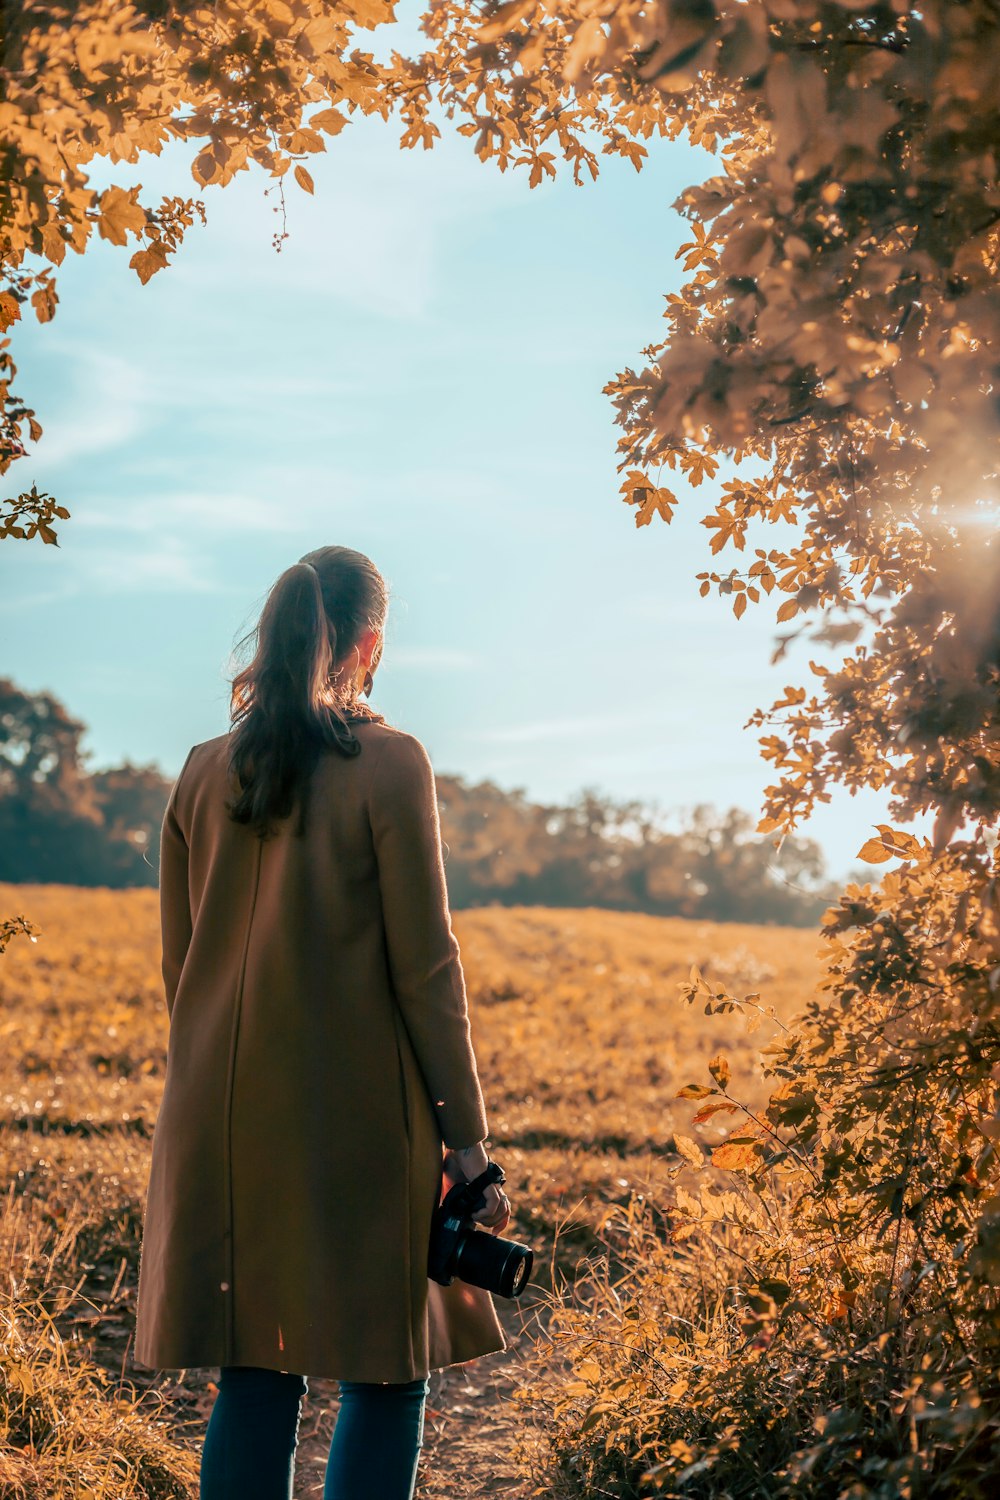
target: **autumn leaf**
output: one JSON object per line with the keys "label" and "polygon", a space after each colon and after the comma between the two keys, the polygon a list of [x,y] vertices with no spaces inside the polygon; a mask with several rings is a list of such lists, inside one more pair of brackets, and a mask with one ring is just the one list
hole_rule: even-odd
{"label": "autumn leaf", "polygon": [[42,253],[52,264],[57,265],[61,264],[65,257],[67,247],[60,225],[56,222],[46,222],[41,228]]}
{"label": "autumn leaf", "polygon": [[348,118],[338,108],[330,107],[311,115],[309,122],[310,126],[327,134],[334,135],[338,134],[348,122]]}
{"label": "autumn leaf", "polygon": [[673,1146],[675,1151],[689,1161],[692,1165],[700,1168],[704,1162],[704,1157],[701,1149],[696,1142],[689,1137],[675,1132],[673,1136]]}
{"label": "autumn leaf", "polygon": [[529,175],[529,188],[534,188],[540,183],[544,174],[552,177],[556,175],[554,163],[555,159],[553,153],[543,152],[536,152],[531,159],[531,169]]}
{"label": "autumn leaf", "polygon": [[154,241],[143,249],[135,252],[129,262],[129,266],[136,271],[144,286],[156,272],[164,268],[168,264],[166,247],[160,241]]}
{"label": "autumn leaf", "polygon": [[21,317],[20,303],[10,292],[0,292],[0,330],[5,330]]}
{"label": "autumn leaf", "polygon": [[319,14],[304,27],[301,33],[301,40],[308,44],[308,49],[312,56],[322,55],[334,46],[341,34],[341,28],[336,19],[329,15]]}
{"label": "autumn leaf", "polygon": [[886,847],[882,840],[877,838],[867,840],[855,857],[869,863],[879,863],[887,861],[892,857],[892,851]]}
{"label": "autumn leaf", "polygon": [[916,837],[905,830],[895,829],[891,825],[875,824],[885,841],[892,847],[893,851],[899,853],[906,858],[918,858],[923,850],[920,843]]}
{"label": "autumn leaf", "polygon": [[322,137],[317,131],[310,128],[301,128],[294,131],[280,143],[291,154],[310,153],[325,151],[326,144]]}
{"label": "autumn leaf", "polygon": [[672,1225],[669,1234],[670,1242],[679,1243],[695,1234],[700,1227],[696,1219],[684,1219]]}
{"label": "autumn leaf", "polygon": [[58,297],[54,286],[50,281],[38,287],[32,294],[31,303],[39,323],[45,323],[51,320],[55,315]]}
{"label": "autumn leaf", "polygon": [[713,1148],[711,1155],[711,1161],[714,1166],[731,1171],[744,1171],[757,1166],[760,1162],[761,1158],[757,1141],[746,1138],[732,1137]]}
{"label": "autumn leaf", "polygon": [[699,448],[691,448],[684,453],[681,459],[681,468],[694,488],[699,486],[705,477],[713,478],[718,470],[719,462],[713,455]]}
{"label": "autumn leaf", "polygon": [[646,491],[635,517],[636,527],[649,524],[653,516],[658,514],[665,522],[669,522],[672,518],[676,500],[672,492],[665,488],[660,487]]}
{"label": "autumn leaf", "polygon": [[736,1103],[726,1100],[714,1100],[699,1109],[692,1118],[692,1123],[702,1123],[720,1112],[738,1112],[739,1107]]}
{"label": "autumn leaf", "polygon": [[713,554],[719,554],[730,540],[741,550],[745,547],[745,538],[746,524],[742,519],[734,516],[726,506],[720,505],[713,514],[702,519],[700,524],[716,532],[710,541],[710,549]]}
{"label": "autumn leaf", "polygon": [[140,190],[137,185],[127,191],[118,187],[111,187],[103,192],[98,201],[98,227],[101,237],[117,245],[126,245],[128,232],[137,236],[143,232],[147,223],[146,210],[136,201]]}
{"label": "autumn leaf", "polygon": [[915,837],[903,830],[895,830],[889,825],[875,825],[879,830],[879,838],[868,839],[856,856],[868,863],[882,863],[894,857],[906,859],[918,858],[921,853],[921,846]]}
{"label": "autumn leaf", "polygon": [[675,1094],[674,1098],[681,1099],[702,1099],[714,1094],[717,1091],[702,1085],[691,1084],[685,1086]]}
{"label": "autumn leaf", "polygon": [[296,164],[294,168],[294,175],[295,179],[304,190],[311,195],[314,191],[314,183],[312,177],[305,167],[300,164]]}
{"label": "autumn leaf", "polygon": [[640,470],[629,470],[620,488],[624,502],[638,506],[635,521],[636,527],[649,524],[655,514],[659,514],[665,522],[669,522],[672,518],[677,499],[668,488],[655,486]]}
{"label": "autumn leaf", "polygon": [[218,171],[218,166],[214,154],[210,149],[205,149],[193,162],[191,170],[195,181],[202,185],[206,185],[212,182]]}
{"label": "autumn leaf", "polygon": [[502,5],[478,29],[478,39],[485,42],[492,41],[502,36],[535,10],[537,0],[509,0]]}
{"label": "autumn leaf", "polygon": [[711,1059],[707,1067],[721,1089],[725,1089],[730,1077],[730,1067],[728,1061],[723,1055],[719,1054]]}

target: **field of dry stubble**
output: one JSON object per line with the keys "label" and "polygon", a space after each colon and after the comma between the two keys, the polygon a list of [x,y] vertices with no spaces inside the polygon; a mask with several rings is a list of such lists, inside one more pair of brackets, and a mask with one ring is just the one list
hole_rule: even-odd
{"label": "field of dry stubble", "polygon": [[[151,1374],[129,1364],[148,1151],[164,1074],[168,1023],[160,983],[156,891],[0,885],[0,913],[23,913],[42,930],[37,943],[18,936],[0,960],[0,1159],[6,1192],[0,1225],[4,1286],[0,1296],[0,1492],[7,1496],[194,1496],[197,1454],[214,1391],[211,1369]],[[706,1015],[677,994],[692,967],[738,996],[758,990],[785,1020],[803,1006],[817,978],[815,934],[799,930],[704,923],[604,911],[490,907],[454,913],[468,985],[476,1046],[490,1115],[492,1154],[505,1165],[515,1216],[508,1232],[536,1246],[539,1288],[549,1285],[553,1267],[567,1275],[592,1246],[603,1209],[637,1191],[655,1194],[676,1160],[674,1129],[713,1145],[725,1127],[691,1125],[692,1105],[673,1097],[684,1084],[706,1081],[708,1059],[724,1050],[741,1098],[764,1093],[756,1055],[773,1033],[767,1020],[750,1036],[734,1016]],[[505,1456],[515,1421],[504,1398],[516,1384],[519,1349],[544,1311],[538,1299],[502,1308],[512,1343],[508,1352],[433,1376],[419,1495],[429,1497],[515,1493],[520,1477]],[[333,1382],[313,1381],[302,1408],[296,1494],[321,1494],[323,1463],[336,1408]]]}

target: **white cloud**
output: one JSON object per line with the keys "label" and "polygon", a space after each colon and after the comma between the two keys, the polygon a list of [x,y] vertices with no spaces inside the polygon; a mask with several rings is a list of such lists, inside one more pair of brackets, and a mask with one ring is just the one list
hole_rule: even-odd
{"label": "white cloud", "polygon": [[129,361],[90,346],[77,347],[55,342],[47,346],[46,353],[64,363],[76,376],[72,401],[57,405],[53,411],[44,414],[44,433],[38,444],[28,446],[29,459],[53,469],[63,468],[85,456],[118,449],[145,428],[149,399],[145,370]]}
{"label": "white cloud", "polygon": [[95,586],[106,593],[124,593],[155,590],[222,593],[237,592],[235,588],[220,582],[215,575],[207,558],[197,556],[176,538],[165,535],[157,538],[155,545],[141,548],[102,548],[91,551],[80,557],[77,568],[75,593],[88,592]]}
{"label": "white cloud", "polygon": [[113,506],[81,506],[73,518],[79,529],[112,530],[154,535],[160,538],[173,527],[192,527],[201,532],[238,530],[283,532],[287,524],[287,509],[280,496],[267,500],[244,493],[216,493],[193,490],[189,492],[144,495],[137,499],[130,497]]}

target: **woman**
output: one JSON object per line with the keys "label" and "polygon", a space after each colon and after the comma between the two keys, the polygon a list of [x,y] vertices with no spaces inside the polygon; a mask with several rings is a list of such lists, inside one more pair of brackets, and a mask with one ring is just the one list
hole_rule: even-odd
{"label": "woman", "polygon": [[[302,1395],[309,1375],[339,1380],[340,1407],[327,1468],[323,1500],[409,1500],[415,1486],[429,1371],[506,1347],[490,1294],[456,1279],[446,1288],[426,1276],[431,1217],[444,1189],[485,1170],[487,1122],[472,1043],[460,951],[451,927],[433,771],[423,744],[362,703],[381,655],[388,598],[385,581],[366,555],[333,545],[309,553],[279,576],[249,637],[254,659],[233,679],[231,731],[192,747],[169,799],[162,826],[160,869],[162,969],[170,1027],[165,1086],[154,1135],[140,1265],[134,1359],[148,1368],[219,1367],[219,1381],[201,1458],[201,1500],[289,1500]],[[497,1232],[511,1213],[503,1192],[491,1184],[476,1218]]]}

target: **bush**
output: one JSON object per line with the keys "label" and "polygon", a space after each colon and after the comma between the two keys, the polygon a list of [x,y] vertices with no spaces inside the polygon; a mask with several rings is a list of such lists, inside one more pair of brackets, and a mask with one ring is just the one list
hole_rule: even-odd
{"label": "bush", "polygon": [[[1000,1487],[1000,1218],[995,1145],[1000,1052],[993,967],[997,883],[995,858],[971,842],[935,856],[925,847],[878,888],[850,885],[825,920],[826,985],[762,1056],[772,1092],[764,1108],[745,1106],[731,1090],[728,1061],[720,1055],[710,1063],[711,1083],[686,1085],[679,1096],[697,1100],[696,1127],[724,1117],[732,1127],[707,1160],[698,1140],[674,1136],[686,1159],[660,1203],[633,1196],[626,1208],[610,1208],[601,1230],[601,1252],[553,1292],[548,1346],[539,1346],[523,1397],[537,1416],[539,1442],[526,1455],[557,1497],[609,1495],[883,1497],[926,1495],[985,1500]],[[757,1019],[760,1000],[714,990],[695,972],[682,989],[689,1000]]]}

